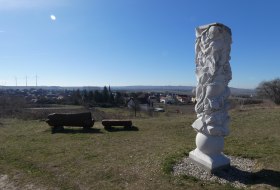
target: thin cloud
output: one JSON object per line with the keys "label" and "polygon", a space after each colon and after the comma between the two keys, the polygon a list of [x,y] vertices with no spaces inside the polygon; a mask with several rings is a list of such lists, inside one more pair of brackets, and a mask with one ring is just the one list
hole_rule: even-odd
{"label": "thin cloud", "polygon": [[28,9],[39,8],[43,8],[51,6],[60,6],[65,4],[66,2],[66,0],[0,0],[0,10],[9,10]]}

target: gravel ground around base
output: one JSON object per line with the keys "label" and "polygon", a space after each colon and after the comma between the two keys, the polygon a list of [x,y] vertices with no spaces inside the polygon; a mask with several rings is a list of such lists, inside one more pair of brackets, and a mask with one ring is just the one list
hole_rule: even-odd
{"label": "gravel ground around base", "polygon": [[221,183],[221,184],[225,184],[228,183],[237,188],[243,188],[247,187],[246,184],[251,180],[252,176],[253,169],[256,163],[256,161],[249,159],[239,157],[227,156],[231,161],[231,165],[228,169],[220,170],[219,171],[212,174],[206,171],[195,164],[193,163],[189,157],[185,157],[182,161],[173,167],[173,174],[176,176],[181,175],[185,175],[194,177],[199,179],[202,180]]}

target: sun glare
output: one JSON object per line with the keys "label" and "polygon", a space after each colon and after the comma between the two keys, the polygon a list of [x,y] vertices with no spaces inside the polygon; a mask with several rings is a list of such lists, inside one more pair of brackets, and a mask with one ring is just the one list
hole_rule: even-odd
{"label": "sun glare", "polygon": [[54,21],[56,20],[56,16],[52,15],[50,15],[50,19]]}

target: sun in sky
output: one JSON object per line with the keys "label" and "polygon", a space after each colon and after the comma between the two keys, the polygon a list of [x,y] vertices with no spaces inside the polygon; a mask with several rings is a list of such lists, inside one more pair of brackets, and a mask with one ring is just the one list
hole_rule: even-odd
{"label": "sun in sky", "polygon": [[54,21],[56,20],[56,16],[52,14],[51,13],[50,18],[53,22]]}

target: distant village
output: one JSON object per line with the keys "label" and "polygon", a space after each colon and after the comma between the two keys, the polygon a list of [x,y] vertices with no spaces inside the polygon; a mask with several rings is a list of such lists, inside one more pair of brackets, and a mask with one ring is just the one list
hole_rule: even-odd
{"label": "distant village", "polygon": [[[152,88],[138,89],[122,89],[124,88],[117,89],[113,89],[109,86],[99,87],[68,87],[29,87],[31,88],[23,87],[4,87],[0,88],[0,106],[1,108],[0,112],[7,112],[9,110],[17,110],[17,108],[42,108],[67,105],[75,105],[90,109],[96,107],[104,107],[102,108],[117,107],[128,108],[139,111],[147,111],[162,112],[166,111],[166,105],[193,105],[197,102],[191,87],[183,89],[169,87],[169,90],[161,88],[151,89]],[[232,94],[230,98],[231,104],[232,105],[258,104],[264,101],[254,95],[253,91],[240,89],[231,88]]]}
{"label": "distant village", "polygon": [[79,105],[83,105],[87,107],[92,107],[96,106],[105,107],[126,106],[130,108],[135,108],[143,110],[147,110],[151,108],[158,107],[158,105],[171,104],[191,104],[195,103],[195,98],[191,95],[175,93],[165,92],[141,92],[119,91],[113,91],[108,87],[105,86],[102,90],[95,90],[77,89],[73,90],[63,89],[65,90],[47,89],[34,88],[26,89],[0,89],[0,97],[9,97],[10,100],[15,99],[21,99],[25,101],[28,105],[37,106],[46,106],[52,104]]}

